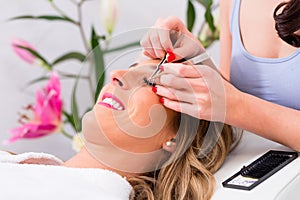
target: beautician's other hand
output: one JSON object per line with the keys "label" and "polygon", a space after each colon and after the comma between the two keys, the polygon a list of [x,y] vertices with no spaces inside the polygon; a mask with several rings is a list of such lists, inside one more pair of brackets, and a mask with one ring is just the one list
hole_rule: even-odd
{"label": "beautician's other hand", "polygon": [[190,32],[188,30],[182,21],[176,17],[172,16],[165,19],[158,19],[152,28],[147,33],[140,42],[141,45],[144,49],[144,54],[149,57],[153,59],[158,58],[162,58],[165,54],[166,50],[171,50],[176,56],[175,61],[184,58],[191,58],[205,51],[204,47],[201,44],[197,38]]}
{"label": "beautician's other hand", "polygon": [[163,65],[163,73],[156,81],[157,85],[152,90],[162,97],[161,102],[167,107],[178,112],[182,112],[197,118],[213,121],[225,122],[228,109],[234,107],[233,98],[238,96],[238,90],[236,89],[221,76],[217,70],[205,65],[187,65],[180,63],[168,63]]}

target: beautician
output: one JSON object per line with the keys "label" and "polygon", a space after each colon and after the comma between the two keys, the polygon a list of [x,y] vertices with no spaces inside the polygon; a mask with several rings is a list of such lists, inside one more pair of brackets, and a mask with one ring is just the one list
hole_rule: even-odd
{"label": "beautician", "polygon": [[[279,0],[220,0],[221,16],[221,25],[220,46],[221,52],[220,73],[210,67],[203,65],[194,66],[175,63],[168,63],[163,65],[163,73],[153,91],[162,97],[161,102],[167,107],[202,119],[220,121],[252,132],[269,139],[283,144],[295,150],[300,151],[300,18],[300,0],[283,1]],[[158,31],[150,30],[141,41],[146,56],[153,58],[163,58],[165,50],[170,49],[179,57],[192,57],[203,52],[203,48],[195,36],[187,30],[182,21],[175,17],[157,20],[154,27]],[[187,36],[190,40],[182,40],[174,46],[173,30]],[[215,115],[222,106],[217,103],[225,103],[226,113],[223,120]],[[198,101],[191,101],[188,95],[193,92]],[[224,96],[224,101],[213,101]],[[206,83],[215,83],[207,87]],[[159,31],[163,29],[169,31]]]}

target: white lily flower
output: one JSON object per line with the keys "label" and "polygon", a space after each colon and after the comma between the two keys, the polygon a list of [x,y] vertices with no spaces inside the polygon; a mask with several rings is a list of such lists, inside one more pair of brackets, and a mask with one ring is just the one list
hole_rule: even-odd
{"label": "white lily flower", "polygon": [[83,134],[81,133],[77,133],[77,134],[73,136],[72,145],[73,150],[76,150],[74,151],[79,152],[84,146],[83,138]]}
{"label": "white lily flower", "polygon": [[100,8],[101,14],[101,18],[102,22],[105,27],[108,34],[111,35],[114,30],[117,21],[118,15],[118,1],[116,0],[101,0],[101,10]]}

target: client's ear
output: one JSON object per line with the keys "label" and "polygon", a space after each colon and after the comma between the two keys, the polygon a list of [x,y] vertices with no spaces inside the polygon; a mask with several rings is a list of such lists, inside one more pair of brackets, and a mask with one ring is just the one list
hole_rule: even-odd
{"label": "client's ear", "polygon": [[169,152],[172,153],[175,151],[176,147],[176,140],[177,139],[173,138],[169,140],[165,142],[164,142],[162,147],[164,150]]}

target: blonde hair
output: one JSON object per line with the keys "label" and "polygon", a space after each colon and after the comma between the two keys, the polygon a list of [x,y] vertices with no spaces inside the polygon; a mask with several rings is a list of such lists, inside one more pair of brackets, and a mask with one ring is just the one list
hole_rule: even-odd
{"label": "blonde hair", "polygon": [[[135,177],[131,177],[127,179],[134,188],[134,200],[195,200],[206,200],[211,198],[213,194],[215,185],[215,180],[213,174],[220,168],[231,149],[236,145],[240,138],[240,134],[236,134],[233,130],[231,126],[216,122],[211,122],[197,119],[187,115],[178,113],[172,124],[177,131],[176,138],[176,150],[172,154],[167,162],[159,169],[155,171],[147,173],[142,176]],[[209,137],[212,143],[207,145],[206,137]]]}

